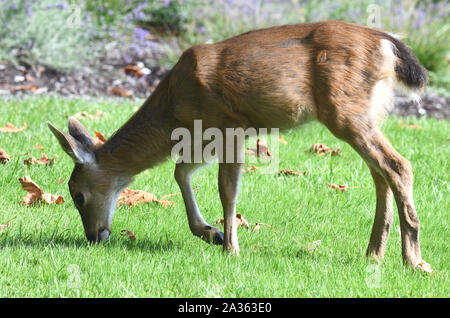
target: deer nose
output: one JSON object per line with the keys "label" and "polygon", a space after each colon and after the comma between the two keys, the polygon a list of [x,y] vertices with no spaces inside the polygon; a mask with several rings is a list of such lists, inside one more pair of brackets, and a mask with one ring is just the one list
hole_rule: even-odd
{"label": "deer nose", "polygon": [[104,242],[105,241],[109,238],[110,234],[110,230],[106,229],[100,229],[98,232],[98,236],[97,240],[100,242]]}
{"label": "deer nose", "polygon": [[101,228],[96,232],[86,233],[87,240],[90,242],[94,243],[98,243],[106,241],[109,238],[110,234],[110,230],[106,228]]}

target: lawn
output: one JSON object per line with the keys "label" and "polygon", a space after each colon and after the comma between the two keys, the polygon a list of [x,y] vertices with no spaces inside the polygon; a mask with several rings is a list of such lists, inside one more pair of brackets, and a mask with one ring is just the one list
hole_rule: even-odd
{"label": "lawn", "polygon": [[[248,172],[243,175],[237,209],[250,223],[262,222],[275,228],[262,227],[257,231],[240,227],[238,231],[240,247],[240,257],[232,257],[222,252],[221,247],[208,245],[190,233],[181,195],[172,197],[175,206],[166,208],[154,203],[118,208],[113,219],[111,237],[106,243],[93,245],[87,243],[78,213],[71,199],[67,185],[73,165],[46,126],[47,120],[67,131],[67,117],[81,111],[92,113],[100,109],[106,114],[98,119],[81,119],[90,132],[101,131],[108,137],[139,107],[143,100],[95,99],[78,99],[47,97],[16,97],[0,101],[0,127],[9,122],[19,126],[27,122],[27,128],[19,133],[0,133],[0,145],[12,158],[7,164],[0,164],[0,225],[10,220],[10,225],[0,233],[0,297],[450,297],[449,258],[449,189],[450,126],[448,121],[425,118],[388,118],[383,124],[382,129],[399,152],[412,162],[415,179],[414,198],[421,224],[421,245],[423,258],[432,265],[435,273],[431,275],[416,272],[402,265],[398,215],[394,213],[394,220],[384,261],[379,265],[370,262],[364,257],[373,221],[375,208],[375,192],[369,171],[357,154],[345,143],[337,139],[318,123],[309,123],[299,129],[282,134],[287,144],[279,143],[280,169],[308,171],[307,175],[293,176]],[[211,224],[223,216],[217,189],[217,164],[200,171],[192,180],[199,206],[206,220]],[[158,197],[180,191],[173,177],[174,163],[170,160],[138,175],[129,187],[152,192]],[[20,202],[25,193],[17,179],[28,174],[44,191],[61,195],[67,201],[61,205],[22,206]],[[59,155],[54,166],[25,166],[23,161],[30,156],[40,157],[42,151],[52,158]],[[323,143],[332,148],[341,148],[342,156],[319,156],[308,151],[314,143]],[[344,192],[334,191],[327,183],[348,184],[350,188]],[[136,235],[136,241],[120,235],[121,229],[129,229]],[[38,144],[43,145],[43,151],[33,147]],[[417,126],[398,125],[400,121]]]}

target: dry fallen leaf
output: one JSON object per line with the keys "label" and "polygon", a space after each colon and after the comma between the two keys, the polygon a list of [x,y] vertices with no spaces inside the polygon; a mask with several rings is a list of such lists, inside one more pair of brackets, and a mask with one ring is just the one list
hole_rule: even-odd
{"label": "dry fallen leaf", "polygon": [[52,166],[55,162],[57,157],[56,155],[55,158],[48,158],[46,154],[44,153],[42,153],[40,159],[36,159],[35,157],[31,157],[27,159],[24,160],[24,164],[29,165],[33,165],[35,164]]}
{"label": "dry fallen leaf", "polygon": [[43,201],[47,204],[51,204],[53,203],[60,204],[64,203],[64,199],[60,196],[43,192],[40,188],[28,175],[24,177],[19,179],[23,189],[28,192],[26,196],[22,199],[22,203],[26,206],[30,205],[34,203],[39,203]]}
{"label": "dry fallen leaf", "polygon": [[349,188],[347,184],[343,185],[333,184],[326,184],[333,189],[335,189],[335,190],[344,192],[345,191]]}
{"label": "dry fallen leaf", "polygon": [[14,217],[3,224],[0,224],[0,232],[1,232],[5,229],[10,226],[10,222],[16,218],[16,216]]}
{"label": "dry fallen leaf", "polygon": [[6,164],[4,163],[6,163],[10,160],[10,156],[6,153],[6,151],[1,148],[0,149],[0,163]]}
{"label": "dry fallen leaf", "polygon": [[93,141],[95,146],[99,146],[105,143],[107,140],[103,133],[95,131],[94,130],[95,138],[94,136]]}
{"label": "dry fallen leaf", "polygon": [[20,132],[26,129],[27,128],[27,124],[25,122],[21,128],[19,128],[13,125],[12,123],[8,122],[7,122],[5,127],[0,127],[0,132],[6,132],[11,133]]}
{"label": "dry fallen leaf", "polygon": [[331,153],[332,156],[341,155],[342,155],[339,148],[335,149],[330,148],[323,144],[317,143],[312,146],[311,150],[320,156],[322,156],[326,154]]}
{"label": "dry fallen leaf", "polygon": [[124,67],[124,72],[128,75],[132,75],[137,77],[141,77],[144,76],[144,73],[140,66],[134,65],[128,65]]}
{"label": "dry fallen leaf", "polygon": [[[294,171],[289,169],[279,170],[278,176],[285,175],[291,175],[298,176],[300,175],[300,171],[298,170]],[[305,176],[306,175],[308,174],[308,171],[302,171],[302,173],[301,174]]]}
{"label": "dry fallen leaf", "polygon": [[280,143],[287,144],[287,141],[282,137],[284,136],[279,136],[278,140],[279,140]]}
{"label": "dry fallen leaf", "polygon": [[39,144],[37,144],[33,147],[36,149],[43,150],[44,148],[45,147]]}
{"label": "dry fallen leaf", "polygon": [[112,88],[107,92],[112,95],[116,95],[124,97],[128,97],[132,96],[132,92],[129,91],[124,89],[118,88]]}
{"label": "dry fallen leaf", "polygon": [[0,224],[0,234],[5,228],[9,227],[10,223],[6,223],[4,224]]}
{"label": "dry fallen leaf", "polygon": [[248,167],[244,167],[243,170],[245,172],[254,172],[258,170],[259,170],[259,168],[252,165],[253,166]]}
{"label": "dry fallen leaf", "polygon": [[422,126],[410,123],[403,123],[403,122],[401,119],[398,123],[399,126],[402,127],[414,129],[423,129],[424,127]]}
{"label": "dry fallen leaf", "polygon": [[175,204],[173,201],[169,201],[164,199],[158,199],[154,194],[140,190],[134,190],[127,188],[119,195],[118,206],[122,205],[126,205],[131,206],[149,202],[155,202],[160,204],[164,207],[169,207]]}
{"label": "dry fallen leaf", "polygon": [[90,119],[96,119],[101,117],[105,115],[105,112],[104,112],[100,110],[95,110],[97,111],[93,114],[90,114],[84,111],[79,112],[73,115],[73,117],[75,117],[79,119],[87,118]]}
{"label": "dry fallen leaf", "polygon": [[268,148],[267,143],[265,140],[266,139],[257,139],[257,147],[256,149],[252,148],[247,148],[247,149],[246,153],[250,155],[254,155],[258,157],[261,157],[265,159],[271,159],[271,154]]}
{"label": "dry fallen leaf", "polygon": [[260,228],[260,226],[264,226],[270,228],[272,231],[276,232],[276,230],[271,226],[264,223],[262,223],[258,222],[260,223],[255,223],[255,227],[253,228],[252,232],[255,232],[259,230]]}
{"label": "dry fallen leaf", "polygon": [[[244,218],[241,214],[236,214],[236,223],[238,227],[241,226],[243,226],[247,228],[248,229],[250,228],[249,223]],[[221,218],[216,221],[216,224],[224,224],[224,218]]]}
{"label": "dry fallen leaf", "polygon": [[40,86],[36,85],[19,85],[14,87],[15,90],[24,91],[28,91],[35,92],[40,89]]}
{"label": "dry fallen leaf", "polygon": [[243,226],[247,228],[249,228],[250,227],[248,222],[245,220],[241,214],[236,214],[237,227],[238,226]]}
{"label": "dry fallen leaf", "polygon": [[[6,89],[13,92],[18,91],[30,91],[37,94],[41,93],[47,90],[47,88],[45,87],[41,87],[37,85],[2,85],[1,84],[0,89]],[[22,79],[25,80],[25,78]]]}
{"label": "dry fallen leaf", "polygon": [[136,238],[132,231],[126,229],[122,229],[124,230],[121,230],[121,236],[128,236],[132,241],[136,240]]}
{"label": "dry fallen leaf", "polygon": [[292,175],[296,176],[300,175],[300,171],[298,170],[294,171],[289,169],[283,169],[285,170],[280,170],[278,174],[278,176],[285,175]]}

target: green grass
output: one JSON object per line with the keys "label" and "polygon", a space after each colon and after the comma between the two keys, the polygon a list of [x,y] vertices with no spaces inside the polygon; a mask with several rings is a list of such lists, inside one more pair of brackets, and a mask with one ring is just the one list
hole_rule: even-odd
{"label": "green grass", "polygon": [[[11,134],[0,133],[0,146],[13,156],[9,163],[0,166],[0,224],[13,218],[7,229],[0,233],[0,297],[410,297],[450,297],[449,262],[449,147],[450,127],[448,121],[409,118],[402,121],[422,125],[423,129],[404,128],[398,125],[399,118],[389,118],[383,125],[383,130],[398,151],[412,162],[415,175],[414,197],[421,224],[421,239],[422,255],[434,268],[434,275],[419,274],[402,265],[398,215],[395,215],[384,261],[377,267],[364,257],[374,216],[375,194],[369,171],[357,154],[347,145],[334,137],[321,125],[312,123],[283,135],[289,144],[280,144],[280,169],[307,170],[309,175],[297,177],[281,177],[256,172],[244,174],[237,209],[250,222],[262,222],[275,227],[276,233],[264,227],[257,232],[239,228],[240,257],[232,257],[223,253],[221,247],[208,245],[190,233],[181,196],[172,197],[176,205],[170,209],[153,204],[118,208],[113,220],[111,239],[104,244],[92,245],[86,242],[80,218],[70,197],[67,185],[57,183],[58,178],[69,179],[73,163],[60,147],[46,125],[47,119],[66,131],[68,116],[80,111],[96,112],[97,108],[106,112],[104,118],[82,121],[91,133],[95,129],[109,136],[132,114],[141,101],[67,99],[47,97],[3,100],[0,109],[0,127],[8,121],[18,126],[27,121],[28,127],[23,133]],[[196,196],[203,215],[212,224],[223,215],[217,190],[217,164],[203,169],[193,180],[193,186],[199,186]],[[146,190],[160,196],[180,191],[173,178],[173,163],[169,161],[137,176],[130,188]],[[62,195],[67,201],[62,205],[24,207],[19,203],[25,194],[17,180],[27,174],[46,191]],[[40,143],[49,157],[60,156],[53,167],[33,166],[25,169],[23,153],[30,151],[32,156],[40,156],[41,151],[32,147]],[[321,142],[333,148],[341,147],[343,157],[317,156],[308,152],[312,144]],[[330,189],[326,183],[347,184],[353,188],[343,193]],[[135,242],[120,236],[120,229],[130,229],[136,236]],[[311,255],[306,248],[309,242],[322,241]]]}

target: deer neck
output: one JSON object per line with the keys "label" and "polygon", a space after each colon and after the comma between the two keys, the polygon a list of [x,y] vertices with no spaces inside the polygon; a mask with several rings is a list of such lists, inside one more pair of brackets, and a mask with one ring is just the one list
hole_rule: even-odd
{"label": "deer neck", "polygon": [[122,175],[131,177],[162,162],[169,156],[172,147],[171,134],[173,129],[177,127],[170,110],[167,89],[167,75],[151,96],[145,103],[113,136],[108,139],[106,143],[97,149],[95,154],[100,168],[112,174]]}

